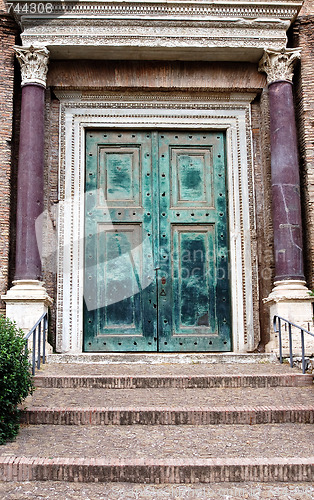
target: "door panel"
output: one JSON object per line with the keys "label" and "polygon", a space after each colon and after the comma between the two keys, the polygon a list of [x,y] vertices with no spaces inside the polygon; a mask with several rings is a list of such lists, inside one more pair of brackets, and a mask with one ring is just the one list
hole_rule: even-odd
{"label": "door panel", "polygon": [[160,221],[160,260],[158,305],[159,319],[159,351],[222,351],[231,349],[230,330],[230,298],[229,294],[226,185],[224,133],[175,132],[159,133],[159,141]]}
{"label": "door panel", "polygon": [[149,351],[157,349],[157,290],[153,259],[152,239],[153,231],[152,220],[152,192],[151,133],[88,131],[86,135],[86,211],[85,234],[84,345],[85,351]]}
{"label": "door panel", "polygon": [[224,133],[208,132],[134,132],[125,131],[87,131],[86,136],[86,186],[85,303],[84,327],[85,351],[219,351],[231,349],[230,332],[230,303],[228,265],[228,241],[226,191],[226,177]]}

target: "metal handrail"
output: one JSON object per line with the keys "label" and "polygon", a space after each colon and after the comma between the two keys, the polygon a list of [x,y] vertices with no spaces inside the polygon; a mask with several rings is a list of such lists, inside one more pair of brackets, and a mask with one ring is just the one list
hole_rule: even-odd
{"label": "metal handrail", "polygon": [[[304,336],[304,332],[314,337],[313,333],[300,326],[295,324],[288,320],[279,316],[275,315],[273,319],[273,325],[275,333],[279,333],[279,349],[280,363],[283,363],[282,346],[281,321],[288,325],[289,339],[289,348],[290,366],[293,367],[292,332],[292,326],[300,330],[301,336],[302,358],[302,371],[304,375],[306,370],[305,361],[305,353]],[[277,326],[277,319],[278,321],[278,329]]]}
{"label": "metal handrail", "polygon": [[[32,357],[32,374],[35,375],[36,363],[38,371],[40,369],[41,359],[41,345],[42,347],[42,363],[45,364],[46,360],[46,354],[45,350],[46,346],[46,339],[48,327],[48,314],[46,311],[40,318],[24,338],[26,343],[25,346],[25,352],[28,348],[28,341],[32,335],[33,340]],[[36,346],[37,348],[37,363],[36,362]],[[37,336],[37,344],[36,341],[36,334]]]}

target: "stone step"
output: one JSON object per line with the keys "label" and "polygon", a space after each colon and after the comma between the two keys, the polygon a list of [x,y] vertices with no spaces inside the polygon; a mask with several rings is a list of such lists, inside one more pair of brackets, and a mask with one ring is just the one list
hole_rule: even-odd
{"label": "stone step", "polygon": [[35,377],[35,386],[38,388],[85,388],[124,389],[159,388],[179,388],[183,389],[202,388],[230,388],[245,387],[256,388],[279,387],[292,387],[313,386],[313,375],[309,374],[304,375],[299,373],[268,375],[269,374],[254,375],[256,374],[248,375],[157,375],[152,376],[146,375],[115,375],[111,376],[95,375],[46,375],[38,373]]}
{"label": "stone step", "polygon": [[188,500],[196,499],[201,500],[238,500],[249,499],[314,500],[314,484],[309,482],[262,482],[238,483],[234,482],[179,484],[151,484],[119,482],[88,482],[88,483],[53,481],[44,481],[23,482],[19,481],[0,482],[0,499],[24,500],[30,497],[35,490],[37,499],[58,500],[63,497],[67,500],[76,500],[80,499],[91,500],[97,499],[102,500]]}
{"label": "stone step", "polygon": [[218,407],[262,407],[266,408],[309,407],[314,407],[314,387],[279,387],[257,388],[246,387],[228,388],[193,388],[189,389],[165,388],[147,388],[114,390],[101,388],[97,389],[81,387],[74,390],[70,388],[65,388],[61,390],[57,388],[39,388],[35,390],[34,394],[26,399],[25,404],[29,406],[49,408],[108,408],[156,408],[173,409],[179,407],[188,409],[193,408],[204,408],[208,410]]}
{"label": "stone step", "polygon": [[314,484],[309,482],[262,482],[238,483],[234,482],[179,484],[151,484],[119,482],[88,482],[88,483],[53,481],[45,481],[22,482],[20,481],[0,482],[0,498],[6,499],[23,500],[27,499],[36,492],[36,499],[57,500],[63,498],[67,500],[76,500],[80,499],[91,500],[170,500],[210,500],[240,500],[249,499],[314,500]]}
{"label": "stone step", "polygon": [[169,363],[174,364],[188,364],[199,363],[208,365],[213,364],[260,364],[258,363],[270,364],[278,362],[276,353],[235,353],[231,352],[221,353],[140,353],[131,352],[133,353],[101,353],[57,354],[55,353],[47,355],[48,364],[100,364],[105,365],[110,364],[117,365],[130,364],[134,365],[139,364],[143,365],[145,364],[152,365]]}
{"label": "stone step", "polygon": [[36,387],[55,388],[75,388],[82,387],[120,389],[131,388],[219,388],[252,387],[256,388],[271,387],[284,387],[309,386],[313,385],[313,374],[303,374],[297,369],[291,369],[289,365],[276,363],[211,363],[207,364],[201,363],[164,363],[150,364],[144,363],[118,364],[110,363],[104,364],[76,363],[72,364],[64,363],[51,363],[44,365],[34,378]]}
{"label": "stone step", "polygon": [[78,458],[74,460],[67,458],[56,458],[20,457],[4,458],[0,456],[0,481],[41,481],[48,480],[74,482],[105,482],[154,483],[161,484],[227,482],[247,483],[252,481],[275,482],[292,481],[312,482],[314,478],[314,457],[310,458],[250,459],[192,459],[188,461],[184,459],[157,461],[146,459],[136,460],[90,459]]}
{"label": "stone step", "polygon": [[101,433],[99,426],[79,427],[55,426],[51,425],[22,427],[21,432],[14,443],[9,443],[1,447],[0,468],[0,480],[23,480],[96,481],[123,481],[145,483],[183,483],[233,481],[239,482],[258,481],[314,481],[314,430],[305,425],[275,425],[219,425],[212,427],[209,434],[207,426],[147,427],[149,426],[121,427],[110,426],[102,428]]}
{"label": "stone step", "polygon": [[130,426],[110,426],[100,427],[96,425],[83,426],[23,425],[17,438],[14,442],[1,446],[1,455],[14,456],[23,456],[87,458],[111,458],[127,460],[132,458],[141,459],[147,458],[154,459],[178,459],[183,457],[188,459],[229,458],[243,457],[248,458],[305,457],[314,455],[314,426],[287,423],[281,424],[234,425],[218,424],[209,428],[205,425],[151,426],[144,425]]}
{"label": "stone step", "polygon": [[21,422],[28,424],[78,425],[189,425],[246,424],[295,423],[314,424],[314,406],[303,406],[299,405],[284,407],[277,406],[265,407],[256,405],[255,407],[235,407],[229,406],[208,408],[204,407],[189,408],[183,407],[136,407],[132,408],[126,407],[112,407],[108,408],[86,407],[58,408],[30,407],[24,410],[21,415]]}
{"label": "stone step", "polygon": [[291,422],[314,423],[314,387],[274,387],[262,388],[240,387],[235,388],[179,389],[173,388],[143,389],[126,389],[116,390],[99,388],[97,389],[80,387],[74,390],[70,388],[38,388],[33,395],[26,400],[26,409],[22,415],[22,422],[32,424],[77,425],[131,425],[135,424],[156,425],[171,425],[231,424],[286,423]]}

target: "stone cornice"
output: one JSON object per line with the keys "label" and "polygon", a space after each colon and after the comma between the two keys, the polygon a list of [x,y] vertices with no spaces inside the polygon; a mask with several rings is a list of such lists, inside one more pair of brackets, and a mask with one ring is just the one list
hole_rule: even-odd
{"label": "stone cornice", "polygon": [[18,17],[35,17],[39,18],[48,17],[57,17],[64,16],[85,18],[89,16],[93,16],[110,18],[118,16],[120,18],[154,18],[169,17],[181,19],[185,17],[192,18],[200,18],[204,19],[204,16],[209,16],[213,18],[229,18],[234,17],[246,19],[267,18],[287,19],[291,21],[298,13],[302,5],[303,1],[289,0],[274,0],[251,2],[253,1],[239,1],[233,0],[229,1],[217,0],[215,2],[204,0],[195,1],[187,0],[174,0],[170,1],[160,0],[151,1],[135,0],[112,0],[107,2],[97,0],[59,1],[52,0],[40,2],[44,4],[52,4],[49,8],[49,12],[30,15],[24,12]]}

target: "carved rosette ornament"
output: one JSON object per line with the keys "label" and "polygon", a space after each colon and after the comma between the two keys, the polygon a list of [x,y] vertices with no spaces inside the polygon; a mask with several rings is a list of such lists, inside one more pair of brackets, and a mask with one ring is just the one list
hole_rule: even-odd
{"label": "carved rosette ornament", "polygon": [[45,47],[32,47],[34,46],[27,47],[15,46],[14,48],[16,56],[20,64],[21,68],[22,82],[22,86],[30,84],[39,84],[46,88],[46,78],[48,70],[49,54],[49,50]]}
{"label": "carved rosette ornament", "polygon": [[295,63],[300,59],[301,55],[301,48],[294,48],[290,49],[284,48],[280,50],[266,49],[262,58],[259,65],[259,71],[267,73],[267,83],[270,84],[281,80],[292,82]]}

